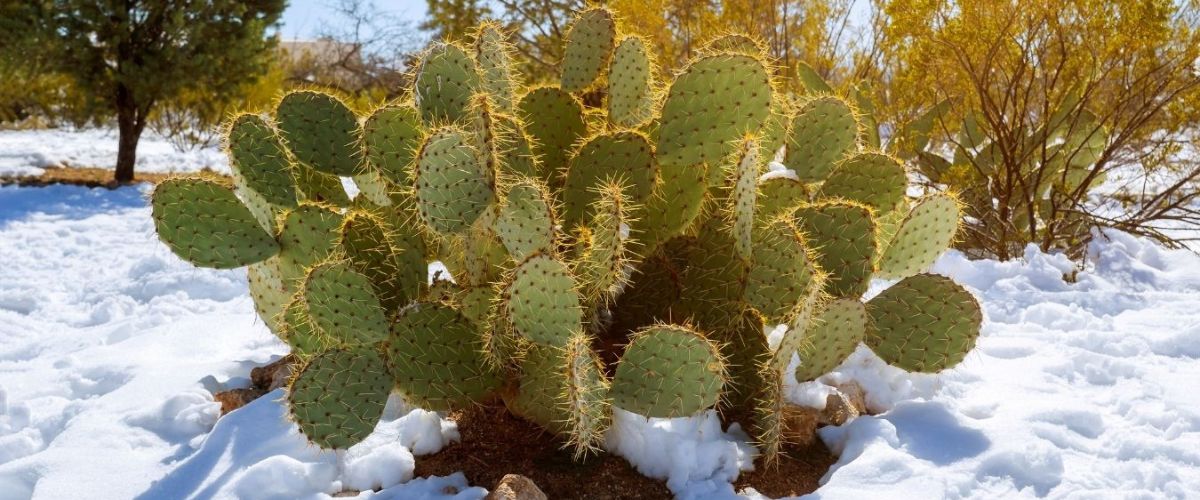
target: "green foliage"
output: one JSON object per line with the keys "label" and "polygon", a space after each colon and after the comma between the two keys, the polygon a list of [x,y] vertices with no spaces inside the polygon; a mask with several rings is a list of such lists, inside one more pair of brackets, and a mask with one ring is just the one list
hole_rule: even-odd
{"label": "green foliage", "polygon": [[[226,188],[183,179],[164,184],[155,195],[155,213],[170,213],[179,222],[158,234],[177,253],[203,265],[250,264],[251,293],[271,328],[320,374],[328,363],[350,366],[368,347],[386,351],[386,370],[396,390],[414,404],[442,411],[501,399],[509,410],[562,436],[579,454],[600,447],[614,407],[651,417],[686,417],[719,405],[751,431],[769,460],[779,453],[789,408],[782,391],[788,376],[811,380],[836,367],[863,341],[902,369],[941,370],[962,360],[978,332],[982,316],[971,295],[945,278],[921,274],[952,239],[957,225],[957,204],[938,197],[918,201],[909,212],[903,167],[887,156],[858,149],[856,116],[830,113],[823,122],[810,108],[801,120],[772,103],[785,100],[768,77],[764,60],[733,38],[714,46],[675,79],[666,95],[629,95],[630,102],[646,100],[663,114],[626,121],[585,106],[562,88],[540,87],[523,93],[510,116],[502,104],[507,89],[485,85],[463,100],[434,101],[430,88],[414,103],[388,104],[351,127],[334,126],[343,137],[361,137],[362,154],[347,156],[357,164],[339,171],[378,175],[379,194],[360,194],[347,210],[300,200],[314,192],[296,149],[315,138],[287,138],[285,155],[266,161],[281,114],[230,128],[247,145],[237,160],[241,175],[244,197],[273,223],[263,223]],[[787,173],[760,176],[773,153],[766,143],[802,147],[828,164],[818,180]],[[340,409],[325,420],[305,406],[306,434],[321,446],[346,447],[362,437],[357,426],[331,434],[330,427],[360,416]],[[386,391],[314,396],[307,366],[293,386],[293,401],[325,406],[366,399],[362,412],[385,400]],[[197,186],[222,197],[220,213],[238,211],[238,224],[212,222],[209,202],[172,195],[178,185]],[[881,260],[901,282],[864,306],[860,299]],[[197,228],[219,233],[225,248],[204,247],[223,258],[197,259],[190,239]],[[329,390],[375,382],[366,374],[328,376]],[[440,259],[451,274],[427,284],[424,265]],[[777,343],[767,342],[765,330],[780,323],[788,327]],[[802,361],[795,375],[787,370],[797,352]],[[313,116],[314,123],[350,123]],[[292,196],[280,181],[294,181]],[[621,121],[637,128],[610,128]],[[839,111],[843,102],[825,99]]]}

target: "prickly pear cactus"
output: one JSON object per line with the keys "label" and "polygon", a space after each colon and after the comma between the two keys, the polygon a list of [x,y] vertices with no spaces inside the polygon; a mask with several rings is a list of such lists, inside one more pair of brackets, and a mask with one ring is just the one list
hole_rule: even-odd
{"label": "prickly pear cactus", "polygon": [[[615,408],[651,417],[684,417],[718,407],[751,432],[768,461],[781,452],[788,409],[783,382],[819,379],[864,343],[889,363],[909,371],[934,372],[954,367],[973,346],[983,317],[973,295],[947,278],[924,273],[956,236],[959,202],[946,194],[909,201],[904,164],[875,150],[857,94],[849,101],[810,81],[816,92],[798,97],[781,93],[756,40],[736,34],[715,39],[670,81],[658,83],[646,42],[622,31],[618,16],[596,7],[572,23],[559,85],[522,89],[502,27],[488,22],[476,31],[470,50],[449,43],[431,47],[415,70],[411,100],[391,102],[358,117],[335,96],[308,89],[283,96],[273,114],[242,115],[232,120],[227,137],[234,182],[208,177],[168,179],[152,197],[154,227],[173,253],[201,267],[248,267],[251,294],[266,323],[302,359],[287,396],[292,416],[308,439],[323,447],[345,449],[369,434],[390,392],[436,411],[493,402],[549,429],[582,454],[600,448]],[[861,298],[874,276],[900,281],[864,304]],[[608,94],[597,108],[585,107],[580,91]],[[350,178],[361,190],[352,200],[338,178]],[[450,274],[426,275],[432,261],[443,262]],[[764,173],[775,157],[791,169]],[[787,327],[781,338],[767,341],[776,324]]]}

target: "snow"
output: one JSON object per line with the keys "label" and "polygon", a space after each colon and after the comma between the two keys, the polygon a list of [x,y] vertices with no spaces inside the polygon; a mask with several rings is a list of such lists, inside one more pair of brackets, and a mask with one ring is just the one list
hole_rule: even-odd
{"label": "snow", "polygon": [[[458,437],[453,423],[392,398],[374,435],[344,453],[323,452],[307,444],[288,420],[278,390],[220,419],[212,392],[247,385],[248,370],[287,352],[255,316],[242,270],[199,270],[177,259],[154,237],[144,185],[111,190],[63,186],[0,189],[0,375],[0,498],[323,498],[346,489],[361,490],[360,498],[480,498],[486,493],[459,474],[443,478],[413,479],[414,456],[434,452]],[[820,406],[830,386],[854,380],[864,388],[872,415],[820,430],[820,436],[840,458],[811,498],[1193,497],[1200,488],[1200,404],[1194,393],[1200,366],[1200,257],[1116,232],[1106,232],[1091,245],[1088,268],[1074,276],[1074,263],[1030,248],[1023,258],[1009,262],[971,261],[952,251],[938,261],[933,270],[956,278],[981,299],[987,320],[977,348],[960,366],[937,375],[909,374],[887,366],[863,347],[834,372],[813,383],[786,385],[789,400]],[[722,429],[713,411],[687,419],[648,419],[618,410],[606,444],[645,474],[662,479],[682,498],[733,498],[731,480],[752,466],[753,449],[742,429]],[[869,295],[889,285],[876,282]]]}
{"label": "snow", "polygon": [[[46,167],[81,167],[114,168],[117,154],[118,136],[114,128],[87,128],[81,129],[63,128],[57,129],[23,130],[0,130],[0,176],[40,176]],[[229,173],[228,161],[218,146],[205,147],[192,151],[178,151],[162,136],[148,130],[140,138],[135,170],[142,172],[164,173],[177,172],[194,172],[207,169],[222,173]]]}

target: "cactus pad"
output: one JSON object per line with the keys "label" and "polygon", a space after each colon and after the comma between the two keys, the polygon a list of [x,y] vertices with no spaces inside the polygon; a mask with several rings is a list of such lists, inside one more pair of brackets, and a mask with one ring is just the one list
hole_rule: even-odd
{"label": "cactus pad", "polygon": [[322,334],[345,344],[371,344],[387,339],[388,323],[385,312],[374,292],[371,282],[367,277],[358,272],[347,262],[323,264],[313,268],[306,278],[303,289],[304,299],[308,315]]}
{"label": "cactus pad", "polygon": [[386,373],[386,365],[382,356],[373,345],[355,348],[330,350],[311,358],[299,370],[291,382],[287,396],[291,409],[291,418],[309,441],[323,448],[344,450],[360,442],[372,433],[382,413],[392,387],[392,380]]}
{"label": "cactus pad", "polygon": [[771,89],[768,73],[762,62],[750,56],[723,54],[704,57],[694,62],[672,83],[661,112],[661,124],[658,131],[657,151],[660,165],[684,166],[719,165],[731,150],[732,143],[748,132],[756,130],[762,125],[770,113]]}
{"label": "cactus pad", "polygon": [[481,336],[476,326],[452,307],[437,303],[417,303],[401,311],[392,325],[388,353],[388,362],[398,390],[411,402],[425,408],[443,411],[485,401],[499,386],[499,377],[485,368],[483,360]]}
{"label": "cactus pad", "polygon": [[480,73],[482,86],[497,107],[507,112],[511,111],[515,102],[513,86],[516,82],[513,72],[511,50],[502,27],[498,23],[492,22],[486,22],[480,26],[475,36],[475,57]]}
{"label": "cactus pad", "polygon": [[683,232],[692,225],[701,211],[707,189],[706,178],[706,171],[703,165],[699,166],[682,165],[678,166],[659,164],[660,179],[646,204],[641,218],[634,226],[637,230],[636,238],[643,243],[646,250],[652,250],[657,244]]}
{"label": "cactus pad", "polygon": [[867,331],[866,343],[885,361],[904,370],[934,373],[958,364],[974,346],[980,330],[982,314],[979,304],[969,292],[948,278],[932,274],[918,274],[906,278],[869,301],[866,306],[874,327]]}
{"label": "cactus pad", "polygon": [[732,230],[736,244],[734,248],[742,258],[750,260],[752,251],[752,232],[755,221],[756,198],[758,191],[757,183],[759,176],[758,148],[756,142],[752,140],[746,140],[743,144],[737,167],[734,173],[731,214]]}
{"label": "cactus pad", "polygon": [[568,228],[585,221],[585,209],[599,197],[598,189],[606,182],[619,180],[630,188],[628,194],[634,202],[642,203],[649,197],[654,186],[656,171],[652,148],[646,138],[637,132],[627,131],[601,135],[593,138],[584,144],[570,161],[562,193],[564,223]]}
{"label": "cactus pad", "polygon": [[859,297],[867,290],[874,268],[873,262],[876,251],[876,224],[869,208],[855,203],[841,202],[823,202],[800,207],[796,212],[796,219],[808,242],[818,256],[817,261],[821,269],[829,273],[824,290],[834,297]]}
{"label": "cactus pad", "polygon": [[504,291],[502,299],[506,314],[514,330],[535,343],[552,346],[564,346],[571,336],[581,330],[582,311],[579,294],[574,280],[564,263],[544,254],[537,254],[528,258],[512,272],[512,278]]}
{"label": "cactus pad", "polygon": [[708,53],[735,53],[758,57],[766,53],[762,44],[753,38],[747,35],[738,33],[729,33],[717,37],[709,41],[705,44],[704,51]]}
{"label": "cactus pad", "polygon": [[702,335],[686,327],[671,325],[651,326],[636,333],[621,358],[611,388],[614,406],[645,416],[666,418],[690,416],[716,404],[726,378],[725,363],[716,346]]}
{"label": "cactus pad", "polygon": [[557,180],[566,165],[568,153],[576,142],[587,134],[587,127],[583,115],[582,105],[569,94],[559,89],[551,87],[541,87],[531,91],[522,98],[518,106],[520,116],[525,124],[525,131],[533,138],[532,150],[539,159],[539,176],[551,186],[559,185]]}
{"label": "cactus pad", "polygon": [[859,300],[842,298],[831,301],[809,327],[804,335],[804,342],[799,350],[800,364],[796,369],[795,375],[798,382],[811,381],[837,368],[844,360],[850,356],[864,338],[867,325],[867,313],[865,307]]}
{"label": "cactus pad", "polygon": [[566,425],[571,445],[575,448],[575,457],[579,458],[586,452],[598,450],[604,441],[606,431],[611,420],[609,395],[611,386],[605,375],[603,364],[591,347],[591,340],[586,335],[577,335],[569,341],[564,351],[566,380],[565,390],[561,398],[566,408]]}
{"label": "cactus pad", "polygon": [[551,249],[554,242],[554,229],[555,223],[546,190],[534,181],[524,181],[510,187],[494,227],[497,236],[511,255],[519,260],[538,251]]}
{"label": "cactus pad", "polygon": [[899,278],[917,273],[931,266],[938,256],[947,249],[953,240],[958,228],[960,212],[957,200],[950,195],[940,194],[924,198],[917,202],[900,225],[898,230],[882,252],[879,261],[880,275],[889,278]]}
{"label": "cactus pad", "polygon": [[593,205],[589,237],[583,249],[583,255],[578,261],[577,273],[583,285],[583,296],[592,304],[604,302],[616,295],[625,283],[626,268],[629,261],[629,245],[622,233],[628,220],[627,209],[629,203],[620,184],[608,184],[599,189],[601,196]]}
{"label": "cactus pad", "polygon": [[820,196],[828,198],[840,198],[861,203],[874,209],[878,215],[883,215],[895,209],[903,202],[907,184],[907,177],[903,166],[895,159],[885,155],[876,153],[861,153],[841,161],[821,187]]}
{"label": "cactus pad", "polygon": [[427,125],[442,125],[455,122],[463,118],[470,103],[470,99],[480,85],[479,76],[476,71],[474,62],[469,55],[456,45],[448,43],[437,43],[427,51],[418,69],[413,86],[413,93],[416,104],[422,118]]}
{"label": "cactus pad", "polygon": [[281,327],[279,337],[287,342],[292,353],[302,358],[308,358],[335,345],[335,341],[318,330],[308,314],[307,309],[303,296],[303,289],[295,293],[284,307],[279,320]]}
{"label": "cactus pad", "polygon": [[300,163],[292,165],[296,183],[296,187],[304,201],[332,204],[342,208],[350,205],[350,200],[338,176],[321,172],[305,164]]}
{"label": "cactus pad", "polygon": [[367,278],[377,296],[380,305],[385,312],[393,312],[417,297],[416,288],[405,282],[415,281],[418,285],[424,277],[424,273],[413,275],[402,268],[396,254],[403,251],[393,248],[388,233],[388,229],[379,218],[364,212],[353,212],[347,215],[341,229],[341,248],[353,268]]}
{"label": "cactus pad", "polygon": [[269,204],[285,208],[290,208],[296,205],[297,196],[287,153],[280,139],[271,126],[259,116],[246,114],[237,117],[233,122],[228,133],[228,144],[232,169],[240,184],[260,195]]}
{"label": "cactus pad", "polygon": [[407,105],[393,105],[382,107],[374,111],[366,120],[363,127],[363,141],[367,162],[395,186],[408,187],[413,183],[412,163],[419,147],[422,134],[419,117],[415,109]]}
{"label": "cactus pad", "polygon": [[420,215],[428,226],[441,233],[459,233],[467,230],[494,200],[493,174],[489,172],[466,133],[455,129],[443,129],[429,135],[418,156],[416,174],[416,197]]}
{"label": "cactus pad", "polygon": [[745,300],[763,314],[769,322],[785,323],[790,321],[804,302],[821,290],[825,278],[816,266],[805,241],[792,221],[780,219],[756,228],[750,269],[746,279]]}
{"label": "cactus pad", "polygon": [[357,118],[351,110],[338,99],[330,95],[313,91],[296,91],[285,96],[279,103],[276,110],[276,119],[280,132],[294,156],[301,162],[321,172],[341,176],[350,176],[359,172],[361,155],[359,150],[360,132]]}
{"label": "cactus pad", "polygon": [[616,47],[609,72],[608,81],[608,110],[609,120],[615,125],[625,127],[636,127],[650,119],[653,111],[653,90],[651,86],[651,64],[643,39],[630,36],[623,39]]}
{"label": "cactus pad", "polygon": [[572,25],[566,36],[566,43],[561,72],[561,89],[570,92],[586,91],[600,75],[612,55],[616,31],[611,12],[602,8],[594,8],[581,13]]}
{"label": "cactus pad", "polygon": [[303,204],[286,214],[278,236],[280,248],[279,255],[279,268],[285,283],[296,281],[304,277],[308,268],[324,260],[336,248],[339,238],[339,229],[343,221],[341,214],[327,207],[310,204]]}
{"label": "cactus pad", "polygon": [[247,271],[249,290],[255,306],[256,312],[272,332],[279,334],[282,326],[279,321],[279,316],[290,299],[291,293],[284,283],[278,267],[278,257],[273,257],[264,261],[249,265]]}
{"label": "cactus pad", "polygon": [[813,99],[804,105],[793,120],[787,142],[787,149],[783,163],[796,172],[802,181],[810,183],[824,181],[834,169],[835,165],[853,148],[858,131],[858,125],[850,106],[840,98],[832,96],[826,96]]}
{"label": "cactus pad", "polygon": [[177,178],[166,180],[157,186],[152,196],[152,215],[159,238],[179,257],[198,266],[217,268],[236,268],[265,260],[279,251],[279,244],[263,228],[247,207],[239,201],[232,189],[212,180],[196,178]]}
{"label": "cactus pad", "polygon": [[783,176],[773,176],[759,182],[759,191],[756,197],[756,217],[760,220],[768,220],[793,213],[797,207],[804,203],[808,198],[808,193],[804,183],[792,178]]}

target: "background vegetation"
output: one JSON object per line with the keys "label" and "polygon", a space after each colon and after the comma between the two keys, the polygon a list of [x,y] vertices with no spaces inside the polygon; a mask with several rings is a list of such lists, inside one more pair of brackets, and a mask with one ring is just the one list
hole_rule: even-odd
{"label": "background vegetation", "polygon": [[[706,41],[728,32],[745,32],[759,40],[774,64],[778,79],[800,100],[814,92],[837,92],[875,110],[883,149],[904,159],[928,191],[954,191],[964,200],[969,218],[960,247],[975,256],[1016,257],[1028,244],[1081,256],[1096,227],[1113,227],[1177,246],[1197,238],[1200,165],[1195,149],[1200,100],[1198,8],[1192,1],[1150,0],[608,0],[623,29],[646,33],[662,71],[669,74],[698,53]],[[312,85],[335,89],[362,109],[406,96],[412,62],[429,39],[465,40],[480,19],[497,19],[507,27],[529,84],[554,77],[571,12],[585,6],[585,0],[428,0],[427,18],[416,25],[388,17],[362,0],[335,0],[339,18],[314,42],[299,44],[278,40],[272,26],[285,6],[283,0],[240,2],[176,2],[169,0],[122,2],[0,1],[0,127],[147,126],[171,138],[180,149],[212,145],[222,119],[237,109],[266,109],[283,89]],[[131,117],[119,97],[121,85],[137,88],[138,102]],[[121,180],[132,179],[132,160],[121,159],[116,176]],[[98,70],[127,56],[131,62],[118,71]],[[585,96],[588,105],[601,105],[603,94]],[[203,38],[211,47],[191,43]]]}

